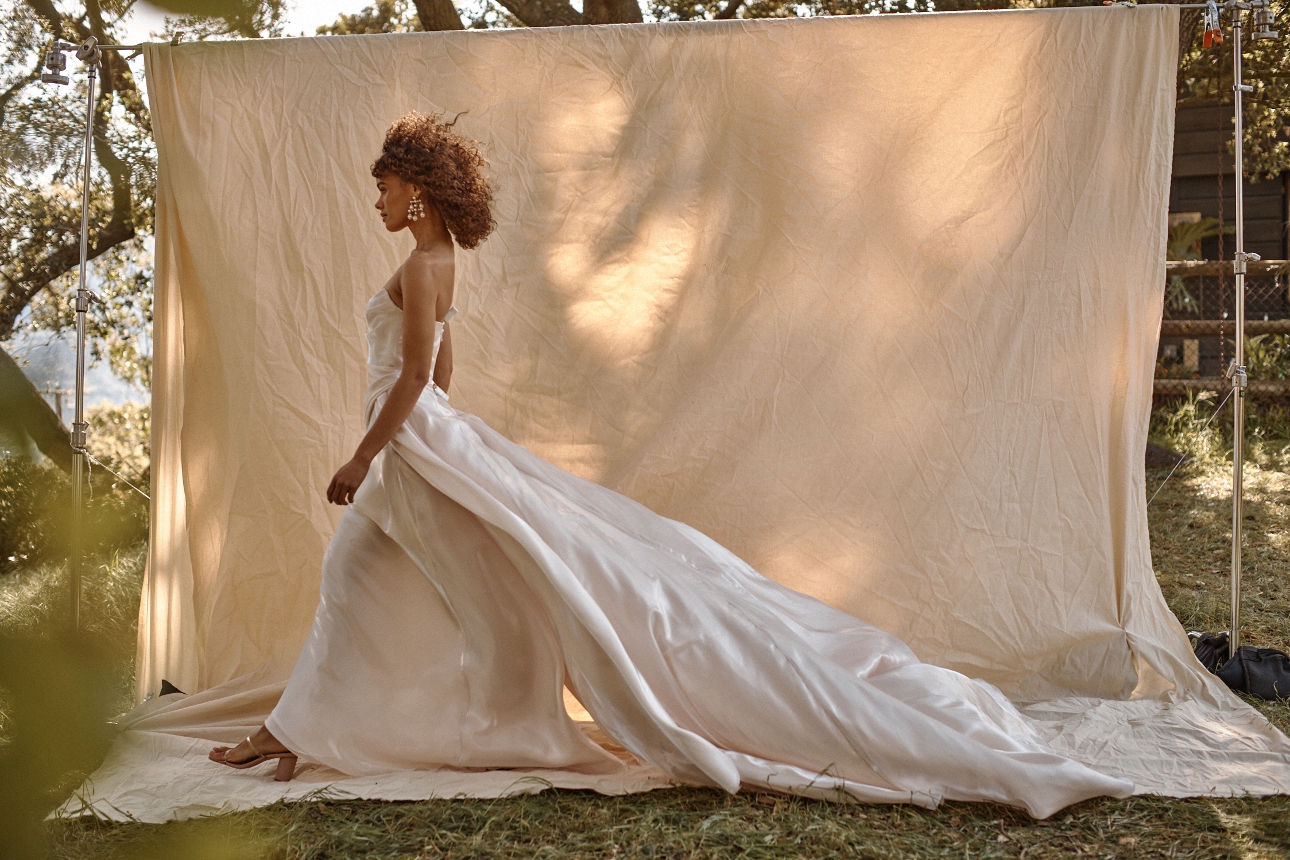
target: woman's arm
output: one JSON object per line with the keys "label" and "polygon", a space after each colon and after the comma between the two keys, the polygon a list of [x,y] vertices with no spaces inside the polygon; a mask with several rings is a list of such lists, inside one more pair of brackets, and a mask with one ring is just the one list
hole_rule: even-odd
{"label": "woman's arm", "polygon": [[353,458],[338,471],[327,488],[328,502],[343,505],[351,503],[375,456],[393,437],[409,416],[431,376],[436,311],[439,304],[450,304],[452,287],[452,263],[415,253],[403,269],[400,282],[403,301],[403,364],[398,378],[391,388],[379,413],[359,445]]}

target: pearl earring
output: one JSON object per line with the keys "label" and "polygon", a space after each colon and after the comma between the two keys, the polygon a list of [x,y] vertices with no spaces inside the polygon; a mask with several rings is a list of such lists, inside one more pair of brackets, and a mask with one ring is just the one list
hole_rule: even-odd
{"label": "pearl earring", "polygon": [[424,206],[419,196],[414,196],[410,201],[407,212],[407,217],[409,221],[417,221],[426,216]]}

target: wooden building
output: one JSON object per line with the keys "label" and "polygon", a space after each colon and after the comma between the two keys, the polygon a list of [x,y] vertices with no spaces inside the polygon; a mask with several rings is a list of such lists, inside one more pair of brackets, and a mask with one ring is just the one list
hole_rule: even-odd
{"label": "wooden building", "polygon": [[[1233,105],[1213,102],[1178,107],[1176,117],[1170,204],[1171,220],[1204,217],[1217,218],[1229,227],[1235,226],[1235,160],[1229,148],[1234,132]],[[1259,255],[1264,260],[1290,260],[1290,170],[1274,179],[1244,183],[1245,223],[1245,250]],[[1160,338],[1161,369],[1172,377],[1221,378],[1232,351],[1230,343],[1216,335],[1171,336],[1167,322]],[[1234,314],[1235,297],[1233,276],[1188,277],[1182,281],[1191,304],[1187,307],[1166,306],[1166,319],[1227,320]],[[1251,275],[1246,280],[1246,318],[1254,320],[1290,319],[1290,300],[1285,275]],[[1206,261],[1232,260],[1236,236],[1230,234],[1201,242],[1200,257]]]}
{"label": "wooden building", "polygon": [[[1219,218],[1229,225],[1234,224],[1235,210],[1234,158],[1228,148],[1232,140],[1234,126],[1232,105],[1215,103],[1179,107],[1176,116],[1170,207],[1170,213],[1200,212],[1203,216]],[[1290,260],[1290,234],[1286,231],[1290,216],[1290,170],[1275,179],[1244,183],[1246,250],[1258,254],[1264,259]],[[1218,238],[1203,242],[1202,257],[1211,260],[1220,260]],[[1233,237],[1225,238],[1222,259],[1232,259]]]}

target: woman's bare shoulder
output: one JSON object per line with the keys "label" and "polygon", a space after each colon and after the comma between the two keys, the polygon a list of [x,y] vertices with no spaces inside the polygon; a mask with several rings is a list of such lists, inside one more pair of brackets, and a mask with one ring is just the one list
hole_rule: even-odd
{"label": "woman's bare shoulder", "polygon": [[454,264],[451,252],[445,253],[414,251],[401,267],[401,291],[404,296],[413,294],[429,301],[435,319],[441,319],[453,302]]}
{"label": "woman's bare shoulder", "polygon": [[414,250],[400,268],[401,278],[405,285],[412,279],[419,285],[442,285],[445,279],[451,285],[454,272],[454,260],[451,253],[429,252]]}

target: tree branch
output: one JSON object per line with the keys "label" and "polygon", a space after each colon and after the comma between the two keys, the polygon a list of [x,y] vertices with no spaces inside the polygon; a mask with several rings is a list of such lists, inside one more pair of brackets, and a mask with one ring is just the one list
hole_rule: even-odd
{"label": "tree branch", "polygon": [[51,0],[24,0],[25,4],[48,23],[51,32],[57,37],[64,37],[66,33],[64,28],[65,20],[63,16],[56,8]]}
{"label": "tree branch", "polygon": [[509,11],[526,26],[535,27],[576,25],[583,23],[583,16],[565,0],[498,0],[499,3]]}
{"label": "tree branch", "polygon": [[[8,281],[7,288],[0,300],[0,340],[6,339],[12,333],[18,316],[40,290],[47,288],[54,280],[79,266],[79,234],[74,240],[57,248],[35,263],[22,269],[18,276]],[[91,235],[87,250],[88,260],[92,261],[117,245],[134,238],[135,231],[132,225],[121,225],[114,219],[107,229]]]}
{"label": "tree branch", "polygon": [[0,349],[0,401],[6,405],[6,411],[12,411],[5,418],[12,418],[36,444],[39,449],[64,471],[70,471],[72,464],[72,452],[69,433],[62,423],[61,417],[56,415],[7,351]]}
{"label": "tree branch", "polygon": [[715,19],[720,20],[727,20],[735,18],[739,9],[742,7],[744,0],[727,0],[726,5],[715,15]]}

